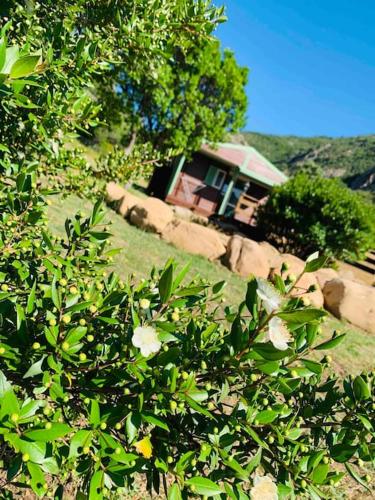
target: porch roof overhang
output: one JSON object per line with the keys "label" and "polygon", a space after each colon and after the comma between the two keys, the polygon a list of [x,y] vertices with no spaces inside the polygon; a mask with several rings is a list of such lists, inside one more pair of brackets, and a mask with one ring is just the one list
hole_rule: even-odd
{"label": "porch roof overhang", "polygon": [[238,169],[240,175],[253,180],[267,187],[271,187],[282,183],[287,180],[287,176],[276,167],[257,151],[253,147],[240,145],[229,143],[220,143],[215,149],[205,144],[200,148],[200,153],[210,157],[231,168]]}

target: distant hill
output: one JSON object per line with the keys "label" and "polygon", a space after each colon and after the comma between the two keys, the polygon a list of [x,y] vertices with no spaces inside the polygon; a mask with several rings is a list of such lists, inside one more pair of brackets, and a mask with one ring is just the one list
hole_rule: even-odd
{"label": "distant hill", "polygon": [[317,137],[280,136],[248,132],[243,132],[230,139],[236,142],[252,145],[278,167],[287,173],[294,174],[303,166],[312,165],[322,169],[325,176],[338,176],[345,179],[360,174],[370,171],[375,167],[375,135],[362,136],[343,138]]}

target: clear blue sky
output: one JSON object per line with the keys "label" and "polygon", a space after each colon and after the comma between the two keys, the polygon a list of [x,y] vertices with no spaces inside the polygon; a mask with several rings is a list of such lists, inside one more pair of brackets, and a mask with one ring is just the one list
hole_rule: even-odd
{"label": "clear blue sky", "polygon": [[375,133],[375,0],[221,0],[215,0],[216,5],[226,4],[228,21],[219,27],[216,33],[224,46],[233,49],[240,64],[250,67],[249,85],[247,89],[249,104],[246,130],[278,134],[346,136]]}

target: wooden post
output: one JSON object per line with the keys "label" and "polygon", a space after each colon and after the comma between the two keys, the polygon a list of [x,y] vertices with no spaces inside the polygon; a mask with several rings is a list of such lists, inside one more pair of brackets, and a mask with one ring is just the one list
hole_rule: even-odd
{"label": "wooden post", "polygon": [[231,176],[228,186],[221,203],[218,211],[218,215],[224,215],[226,209],[236,181],[238,177],[238,170],[235,170]]}
{"label": "wooden post", "polygon": [[172,171],[171,176],[168,183],[165,196],[166,196],[170,195],[173,191],[175,187],[178,177],[181,172],[186,159],[185,155],[181,155],[178,161],[176,160],[173,167]]}

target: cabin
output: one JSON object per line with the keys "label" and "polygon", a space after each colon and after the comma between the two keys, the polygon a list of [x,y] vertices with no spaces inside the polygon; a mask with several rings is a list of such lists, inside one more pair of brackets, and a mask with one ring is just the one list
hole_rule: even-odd
{"label": "cabin", "polygon": [[148,193],[175,205],[186,207],[199,214],[208,217],[219,216],[250,225],[254,225],[254,214],[256,207],[266,199],[271,188],[286,181],[287,177],[263,156],[252,147],[228,143],[221,143],[215,148],[205,145],[188,160],[183,156],[176,158],[171,165],[155,169],[148,188]]}

